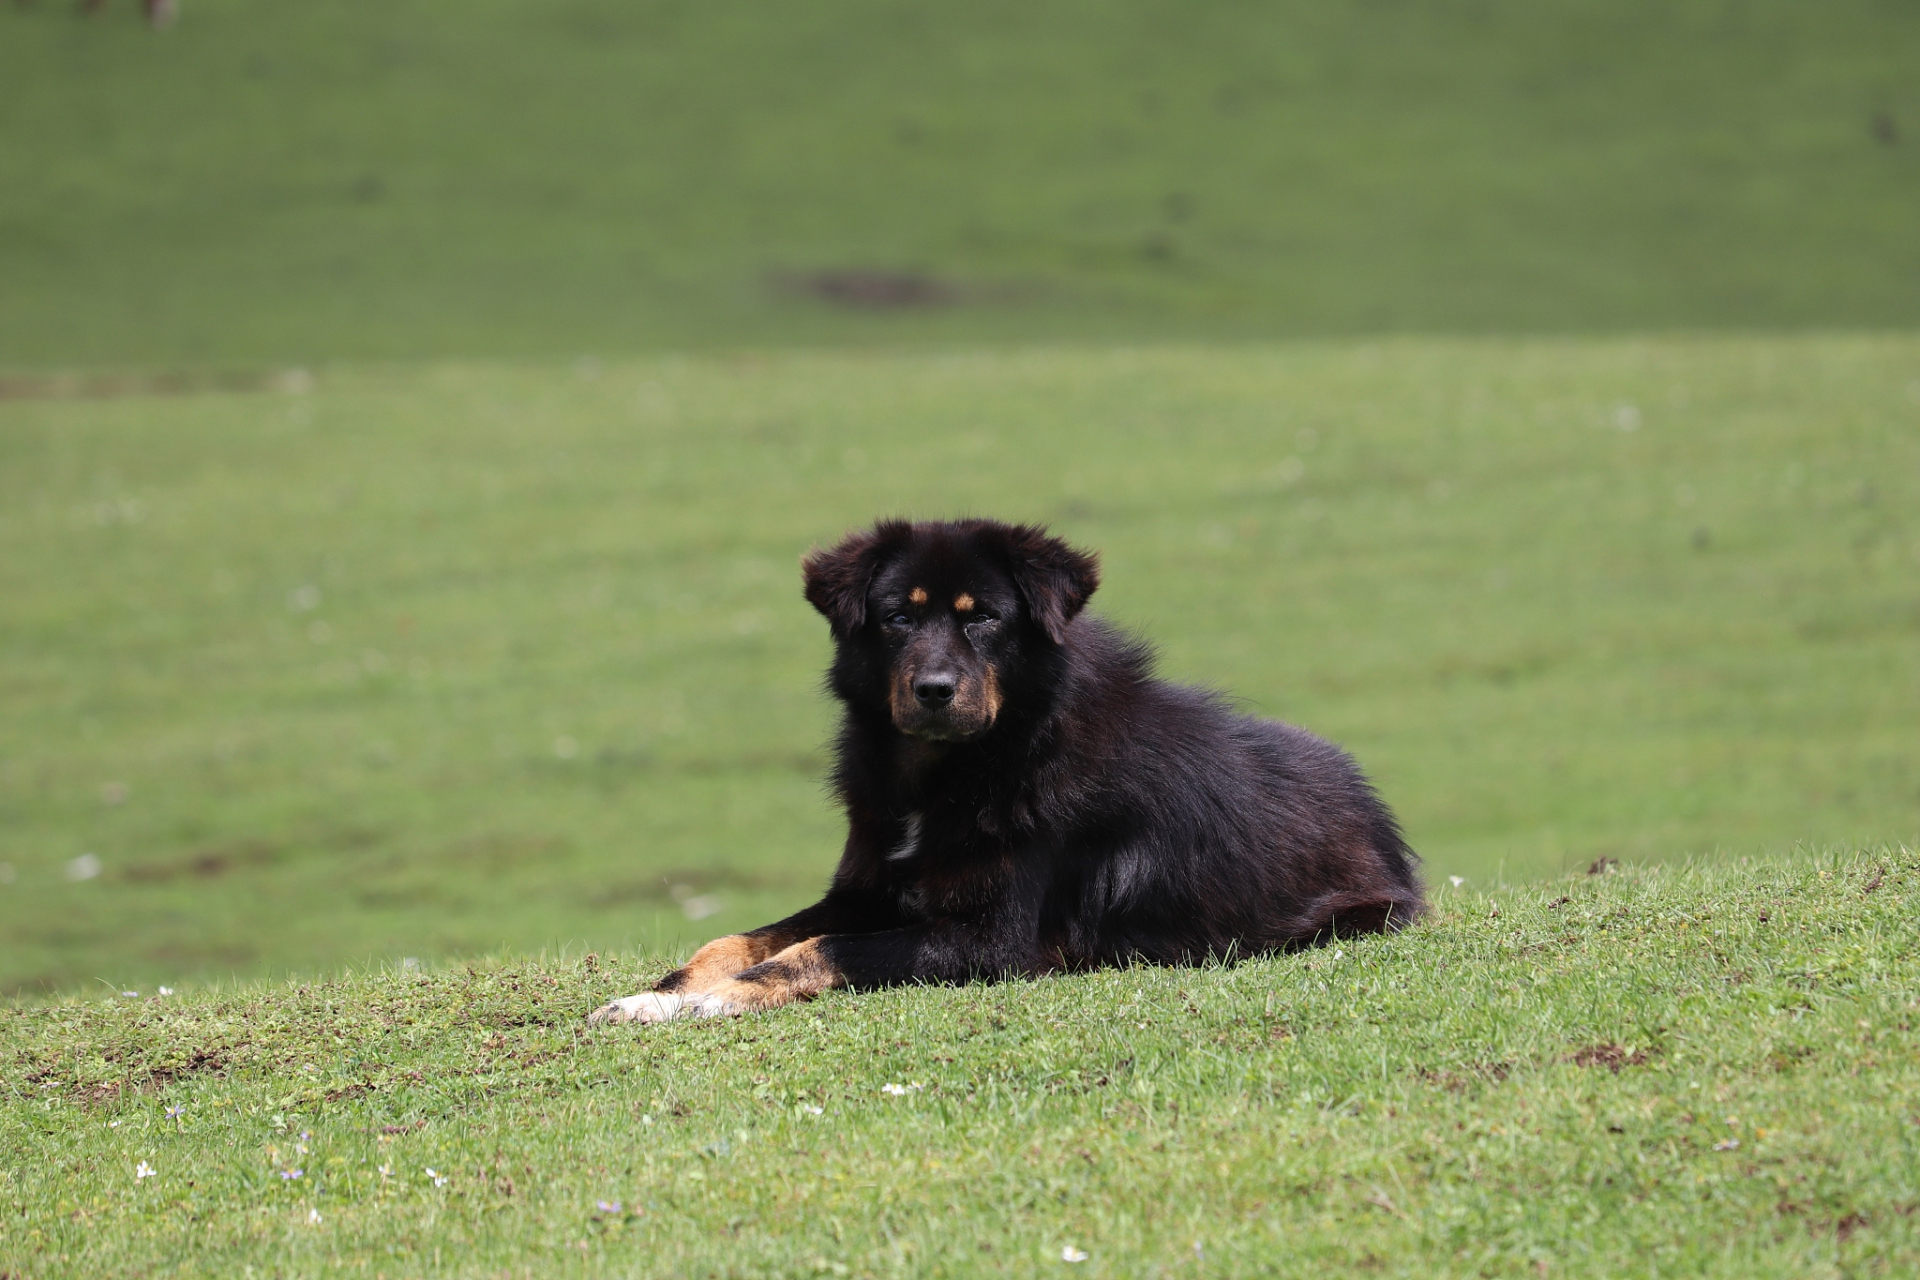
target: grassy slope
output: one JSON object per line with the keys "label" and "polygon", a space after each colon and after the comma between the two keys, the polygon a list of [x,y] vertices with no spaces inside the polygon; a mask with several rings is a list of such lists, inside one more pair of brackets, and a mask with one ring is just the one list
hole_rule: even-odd
{"label": "grassy slope", "polygon": [[[1908,326],[1920,321],[1920,243],[1910,233],[1920,180],[1920,11],[1890,3],[1465,0],[1445,5],[1057,0],[1048,4],[843,0],[775,7],[679,0],[402,0],[289,4],[260,0],[195,0],[174,30],[148,33],[127,5],[88,23],[64,4],[0,5],[0,365],[604,352],[714,342],[917,338],[1788,326]],[[768,289],[769,272],[849,264],[926,267],[975,286],[974,305],[906,320],[839,315]]]}
{"label": "grassy slope", "polygon": [[1920,858],[1906,850],[1793,861],[1654,867],[1482,894],[1443,892],[1433,921],[1405,935],[1223,969],[1114,972],[1031,983],[846,996],[728,1023],[589,1031],[581,1015],[660,968],[655,958],[517,959],[428,975],[368,971],[306,984],[16,1008],[0,1016],[2,1266],[24,1276],[237,1274],[250,1262],[302,1274],[954,1275],[1059,1273],[1065,1246],[1088,1252],[1082,1275],[1716,1275],[1734,1277],[1910,1274],[1920,1263],[1920,1041],[1913,1029],[1920,972],[1910,924]]}
{"label": "grassy slope", "polygon": [[[309,393],[0,401],[0,864],[0,984],[11,990],[140,983],[512,946],[658,947],[760,923],[818,890],[841,834],[818,785],[830,713],[817,689],[827,638],[797,590],[798,553],[883,510],[1042,516],[1105,552],[1109,581],[1096,605],[1162,644],[1169,673],[1215,685],[1348,744],[1378,779],[1436,873],[1535,875],[1625,857],[1914,839],[1920,556],[1920,345],[1911,339],[1456,343],[643,361],[598,370],[474,365],[329,374]],[[669,897],[674,884],[720,897],[720,914],[690,923]],[[105,873],[75,884],[61,868],[90,852]]]}

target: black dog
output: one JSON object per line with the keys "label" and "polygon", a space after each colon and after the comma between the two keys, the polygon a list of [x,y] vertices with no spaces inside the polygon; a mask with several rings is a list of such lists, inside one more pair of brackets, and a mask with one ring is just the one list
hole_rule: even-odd
{"label": "black dog", "polygon": [[1391,815],[1344,752],[1297,727],[1237,715],[1203,692],[1155,680],[1146,649],[1080,611],[1099,581],[1096,561],[1035,527],[974,520],[946,523],[885,522],[805,561],[805,596],[830,621],[838,649],[828,683],[844,707],[834,779],[849,818],[847,845],[825,898],[782,922],[709,943],[652,990],[602,1007],[595,1020],[648,1021],[765,1009],[842,985],[859,988],[914,981],[953,982],[1142,961],[1176,964],[1308,945],[1341,934],[1399,929],[1424,909],[1414,858]]}

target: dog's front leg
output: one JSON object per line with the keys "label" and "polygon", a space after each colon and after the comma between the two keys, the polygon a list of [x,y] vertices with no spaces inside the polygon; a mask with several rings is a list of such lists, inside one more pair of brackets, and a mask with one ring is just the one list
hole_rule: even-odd
{"label": "dog's front leg", "polygon": [[1039,917],[1044,888],[1043,863],[1009,860],[957,890],[948,887],[948,902],[958,909],[920,924],[855,933],[823,930],[710,988],[707,994],[726,1013],[772,1008],[840,987],[871,988],[914,982],[953,983],[1035,972],[1048,967],[1038,948]]}
{"label": "dog's front leg", "polygon": [[702,946],[686,964],[663,977],[652,990],[610,1002],[590,1015],[591,1023],[656,1022],[682,1017],[699,1017],[742,1012],[711,993],[742,971],[754,967],[805,940],[838,927],[844,928],[857,908],[831,894],[825,900],[786,919],[750,932],[719,938]]}
{"label": "dog's front leg", "polygon": [[867,988],[914,982],[958,982],[1005,977],[1042,968],[1033,936],[1017,918],[981,923],[935,922],[927,925],[867,934],[830,934],[805,940],[711,988],[706,997],[722,1005],[716,1012],[730,1013],[772,1008],[840,987]]}
{"label": "dog's front leg", "polygon": [[668,974],[651,990],[613,1001],[589,1015],[592,1023],[653,1022],[734,1012],[708,996],[709,991],[738,973],[767,959],[795,943],[795,933],[782,927],[785,922],[750,932],[723,937],[704,944],[684,966]]}

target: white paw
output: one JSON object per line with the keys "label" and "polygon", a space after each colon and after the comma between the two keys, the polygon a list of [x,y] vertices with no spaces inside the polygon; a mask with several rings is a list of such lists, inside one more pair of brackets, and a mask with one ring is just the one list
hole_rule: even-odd
{"label": "white paw", "polygon": [[593,1013],[589,1021],[596,1023],[623,1023],[628,1022],[655,1023],[681,1018],[722,1016],[741,1012],[737,1006],[716,996],[704,993],[689,993],[643,992],[612,1002]]}
{"label": "white paw", "polygon": [[650,1023],[666,1021],[681,1015],[687,1001],[677,993],[644,992],[611,1002],[594,1013],[590,1020],[597,1023],[614,1023],[635,1022]]}

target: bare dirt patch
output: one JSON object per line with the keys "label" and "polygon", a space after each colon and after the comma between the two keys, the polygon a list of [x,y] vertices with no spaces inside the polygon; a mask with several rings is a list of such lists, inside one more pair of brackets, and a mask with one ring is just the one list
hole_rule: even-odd
{"label": "bare dirt patch", "polygon": [[1417,1069],[1416,1074],[1422,1081],[1435,1085],[1450,1093],[1459,1093],[1478,1085],[1503,1083],[1512,1074],[1513,1064],[1508,1062],[1485,1062],[1468,1064],[1458,1070],[1422,1068]]}
{"label": "bare dirt patch", "polygon": [[1644,1065],[1650,1058],[1646,1049],[1636,1049],[1630,1052],[1620,1045],[1612,1043],[1602,1043],[1581,1048],[1569,1056],[1568,1060],[1576,1066],[1605,1068],[1616,1074],[1624,1067]]}
{"label": "bare dirt patch", "polygon": [[964,299],[964,291],[954,283],[919,271],[853,267],[777,274],[773,283],[781,292],[822,301],[850,309],[876,311],[927,309],[956,305]]}
{"label": "bare dirt patch", "polygon": [[247,840],[200,850],[183,859],[174,862],[138,864],[127,868],[122,874],[126,880],[138,883],[153,883],[182,878],[214,878],[234,870],[272,864],[280,850],[280,845],[264,840]]}

